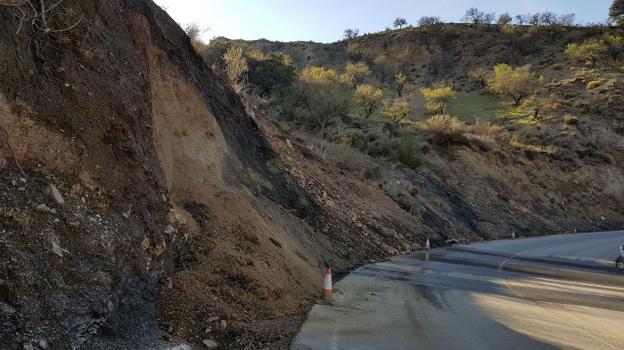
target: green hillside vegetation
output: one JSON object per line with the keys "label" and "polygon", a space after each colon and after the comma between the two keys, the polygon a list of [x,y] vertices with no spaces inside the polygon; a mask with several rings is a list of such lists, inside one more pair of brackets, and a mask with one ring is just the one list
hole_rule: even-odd
{"label": "green hillside vegetation", "polygon": [[[444,143],[473,144],[481,150],[484,137],[480,128],[499,127],[506,136],[488,144],[512,152],[519,149],[514,133],[518,127],[539,127],[543,122],[588,113],[613,113],[621,95],[599,96],[603,82],[619,85],[623,68],[624,37],[621,29],[602,26],[573,27],[574,15],[558,16],[552,13],[519,16],[501,15],[496,22],[494,15],[471,9],[466,12],[465,24],[443,24],[438,19],[422,18],[418,27],[409,26],[405,19],[398,17],[393,26],[398,29],[363,35],[356,29],[345,30],[345,40],[330,44],[319,44],[307,42],[279,43],[263,40],[248,42],[217,38],[207,45],[196,45],[209,65],[226,77],[240,73],[240,68],[223,60],[233,49],[241,52],[249,67],[242,79],[245,83],[244,94],[265,107],[265,111],[287,128],[305,137],[310,148],[322,158],[339,150],[346,152],[354,159],[363,157],[380,162],[398,162],[417,167],[415,159],[440,143],[439,134],[448,134]],[[586,80],[582,89],[570,86]],[[346,156],[339,156],[340,164],[344,166]],[[452,127],[452,131],[445,132],[444,126]]]}

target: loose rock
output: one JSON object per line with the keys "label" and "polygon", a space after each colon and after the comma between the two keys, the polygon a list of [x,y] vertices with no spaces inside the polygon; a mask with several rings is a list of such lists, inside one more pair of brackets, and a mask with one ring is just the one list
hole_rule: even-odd
{"label": "loose rock", "polygon": [[40,212],[49,213],[51,210],[51,208],[45,204],[40,204],[36,207],[36,211]]}
{"label": "loose rock", "polygon": [[65,201],[63,197],[57,187],[50,183],[49,188],[49,197],[51,201],[55,204],[60,205],[64,205]]}
{"label": "loose rock", "polygon": [[204,339],[203,341],[202,339],[202,344],[208,349],[214,349],[218,348],[218,343],[213,340],[208,339]]}

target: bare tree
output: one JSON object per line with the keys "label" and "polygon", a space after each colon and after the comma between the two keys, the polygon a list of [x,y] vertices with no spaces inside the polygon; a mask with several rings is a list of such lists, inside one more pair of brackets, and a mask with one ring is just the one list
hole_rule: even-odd
{"label": "bare tree", "polygon": [[480,24],[490,24],[494,21],[495,17],[495,13],[486,13],[476,8],[469,8],[462,19],[465,22],[479,25]]}
{"label": "bare tree", "polygon": [[560,15],[558,19],[558,21],[559,25],[567,27],[571,27],[574,26],[576,17],[576,14],[572,13],[570,14]]}
{"label": "bare tree", "polygon": [[433,16],[423,16],[425,17],[421,17],[418,23],[421,27],[433,26],[438,25],[443,23],[439,17]]}
{"label": "bare tree", "polygon": [[16,34],[20,33],[24,23],[30,22],[31,26],[34,31],[42,32],[43,34],[56,33],[70,30],[78,26],[84,17],[84,12],[78,20],[69,25],[59,28],[54,28],[49,24],[55,19],[67,14],[63,9],[62,4],[64,0],[60,0],[53,2],[46,0],[11,0],[7,5],[15,9],[14,13],[20,20]]}
{"label": "bare tree", "polygon": [[397,17],[393,23],[393,27],[401,29],[408,24],[407,20],[404,18],[398,17],[398,19]]}
{"label": "bare tree", "polygon": [[350,29],[345,29],[344,34],[344,39],[349,40],[356,38],[359,34],[359,29],[354,29],[348,28]]}
{"label": "bare tree", "polygon": [[544,25],[548,25],[550,26],[558,24],[558,15],[552,12],[545,12],[540,14],[540,24]]}

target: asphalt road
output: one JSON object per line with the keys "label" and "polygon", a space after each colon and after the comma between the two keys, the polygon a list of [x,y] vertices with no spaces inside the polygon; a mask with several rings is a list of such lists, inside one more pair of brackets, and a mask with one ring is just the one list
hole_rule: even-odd
{"label": "asphalt road", "polygon": [[614,262],[620,245],[624,244],[624,231],[617,232],[565,235],[511,241],[499,241],[439,249],[391,259],[387,262],[365,266],[353,272],[334,286],[335,298],[329,305],[316,304],[291,346],[292,350],[377,349],[497,349],[624,349],[624,275],[615,271]]}

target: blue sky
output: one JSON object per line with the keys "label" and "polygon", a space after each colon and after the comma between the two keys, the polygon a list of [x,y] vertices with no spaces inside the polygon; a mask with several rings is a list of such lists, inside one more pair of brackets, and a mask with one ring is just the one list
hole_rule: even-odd
{"label": "blue sky", "polygon": [[391,25],[392,21],[399,16],[407,18],[409,23],[415,23],[421,16],[438,16],[448,22],[458,22],[468,8],[475,7],[488,12],[504,13],[508,11],[513,15],[522,13],[551,11],[562,14],[567,13],[576,13],[578,22],[602,22],[606,20],[611,0],[518,0],[512,1],[490,0],[321,0],[312,1],[282,0],[154,0],[160,5],[177,21],[182,24],[193,22],[208,30],[203,35],[205,40],[218,36],[223,36],[233,39],[254,39],[263,38],[282,41],[310,40],[322,42],[332,42],[341,38],[343,30],[347,28],[359,28],[362,33],[379,31]]}

